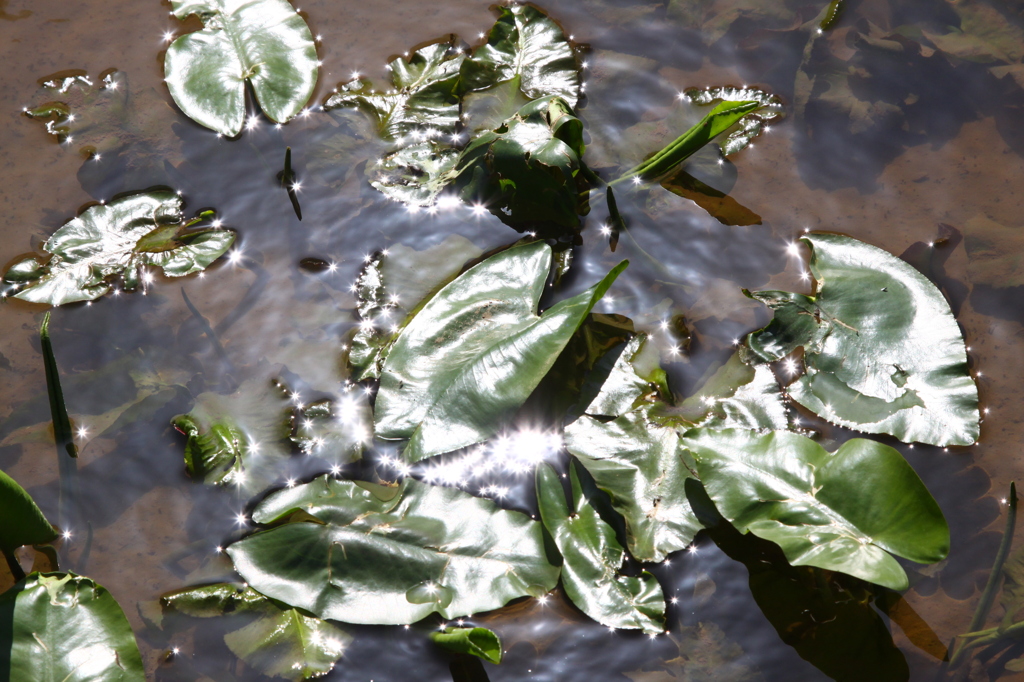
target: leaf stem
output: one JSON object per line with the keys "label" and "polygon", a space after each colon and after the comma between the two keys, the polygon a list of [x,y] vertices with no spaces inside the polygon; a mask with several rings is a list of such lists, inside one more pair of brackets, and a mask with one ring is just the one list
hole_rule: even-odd
{"label": "leaf stem", "polygon": [[16,558],[13,551],[8,549],[3,549],[2,553],[15,580],[15,582],[19,582],[24,579],[26,575]]}
{"label": "leaf stem", "polygon": [[40,339],[44,362],[46,381],[57,452],[60,481],[60,491],[58,509],[58,525],[66,531],[70,526],[70,522],[76,517],[77,475],[77,461],[78,454],[60,383],[58,368],[53,351],[48,328],[50,316],[49,310],[45,315],[40,328]]}

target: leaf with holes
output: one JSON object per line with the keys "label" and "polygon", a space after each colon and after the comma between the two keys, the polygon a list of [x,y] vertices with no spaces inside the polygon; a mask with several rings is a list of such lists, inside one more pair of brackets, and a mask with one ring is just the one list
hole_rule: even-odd
{"label": "leaf with holes", "polygon": [[488,500],[477,498],[456,489],[431,486],[407,478],[399,488],[321,477],[303,485],[271,494],[254,509],[252,519],[259,524],[278,524],[234,543],[226,549],[242,579],[264,595],[328,619],[352,623],[402,624],[415,622],[435,612],[448,619],[494,609],[520,596],[544,594],[556,585],[559,570],[546,559],[541,525],[520,512],[503,510]]}
{"label": "leaf with holes", "polygon": [[227,136],[237,136],[242,130],[246,112],[245,103],[246,82],[250,84],[261,109],[273,122],[284,123],[299,113],[312,96],[318,75],[318,60],[313,36],[304,20],[287,0],[171,0],[172,12],[180,20],[196,14],[202,21],[205,28],[179,37],[168,47],[164,62],[165,79],[173,99],[182,111],[196,122]]}

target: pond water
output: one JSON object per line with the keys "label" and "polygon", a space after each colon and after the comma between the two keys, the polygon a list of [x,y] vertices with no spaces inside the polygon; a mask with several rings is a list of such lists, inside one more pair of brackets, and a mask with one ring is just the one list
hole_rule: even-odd
{"label": "pond water", "polygon": [[[889,438],[920,474],[949,520],[953,539],[949,559],[934,567],[910,567],[912,588],[880,618],[899,650],[890,655],[866,609],[826,632],[796,611],[784,641],[750,586],[764,549],[729,537],[699,536],[693,549],[652,568],[670,599],[667,637],[609,630],[579,613],[558,591],[545,605],[531,599],[471,619],[501,634],[508,658],[487,670],[491,680],[664,680],[829,679],[809,661],[839,641],[862,643],[858,660],[887,662],[846,679],[905,679],[904,658],[912,679],[934,679],[949,639],[966,630],[1001,537],[1009,483],[1021,476],[1024,308],[1017,266],[970,246],[991,237],[1004,254],[1024,246],[1024,94],[1011,73],[999,78],[983,60],[961,60],[908,37],[959,21],[947,2],[854,0],[803,67],[812,21],[825,4],[552,0],[544,5],[585,52],[587,161],[599,167],[643,151],[630,146],[639,124],[662,121],[681,106],[677,94],[688,87],[754,84],[784,99],[787,117],[733,159],[737,177],[729,195],[762,218],[761,225],[726,226],[687,199],[666,193],[624,193],[618,203],[630,225],[613,254],[598,228],[606,214],[600,201],[587,218],[570,273],[550,296],[560,298],[581,292],[624,257],[632,262],[596,310],[625,315],[653,333],[675,393],[686,395],[733,352],[734,340],[768,322],[771,313],[742,295],[741,288],[802,290],[803,262],[787,249],[805,229],[838,231],[903,256],[943,289],[964,332],[984,407],[981,440],[970,448],[909,447]],[[147,290],[54,309],[50,328],[70,413],[81,435],[79,522],[64,547],[71,568],[106,586],[122,605],[138,637],[148,675],[159,680],[263,680],[226,649],[216,621],[186,622],[179,628],[155,629],[143,617],[163,592],[231,577],[230,563],[216,550],[244,532],[235,519],[251,499],[189,480],[183,465],[184,438],[169,425],[204,390],[228,391],[246,378],[281,376],[307,400],[328,394],[342,378],[339,348],[357,320],[351,288],[366,255],[398,244],[421,252],[459,234],[484,253],[521,237],[494,217],[459,208],[430,215],[388,201],[367,185],[361,160],[380,152],[371,143],[349,153],[338,140],[338,116],[317,111],[277,129],[265,117],[235,140],[222,139],[180,114],[162,83],[165,33],[184,30],[162,3],[0,1],[0,207],[0,262],[7,265],[37,246],[84,205],[160,183],[182,191],[189,213],[211,206],[239,235],[237,258],[180,281],[157,276]],[[300,0],[323,62],[314,104],[357,71],[386,83],[386,60],[449,32],[472,43],[494,23],[486,1],[340,3]],[[58,483],[38,333],[43,307],[7,299],[0,310],[0,467],[26,487],[50,518],[56,518]],[[329,680],[449,680],[448,658],[425,637],[437,618],[410,627],[342,626],[354,638]],[[21,110],[48,100],[38,80],[65,69],[83,69],[93,81],[115,68],[129,94],[127,109],[88,121],[77,140],[60,145]],[[300,223],[276,178],[287,145],[302,183]],[[510,476],[502,505],[532,512],[532,475]],[[308,479],[330,468],[323,460],[295,455],[280,478]],[[673,352],[682,340],[659,330],[660,321],[682,314],[692,335],[688,352]],[[829,446],[857,435],[801,413]],[[228,360],[219,355],[184,302],[181,289],[215,330]],[[1001,7],[1008,26],[1024,25],[1018,2]],[[682,673],[654,675],[682,655],[689,660]],[[337,265],[317,271],[299,266],[308,257]],[[1021,59],[1014,30],[1000,48]],[[115,424],[124,407],[159,394]],[[89,160],[78,150],[88,143],[103,153]],[[0,566],[0,591],[13,582]]]}

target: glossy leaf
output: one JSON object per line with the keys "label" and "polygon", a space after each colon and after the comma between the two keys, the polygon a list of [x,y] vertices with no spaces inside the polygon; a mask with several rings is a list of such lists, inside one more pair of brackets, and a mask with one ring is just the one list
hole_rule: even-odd
{"label": "glossy leaf", "polygon": [[653,575],[645,571],[640,577],[619,575],[626,554],[616,538],[614,529],[603,520],[584,495],[575,464],[570,469],[573,510],[568,508],[559,476],[551,466],[543,463],[537,467],[536,480],[538,504],[543,522],[563,557],[562,584],[571,601],[587,615],[606,626],[625,629],[640,629],[651,634],[659,634],[664,631],[665,603],[661,586]]}
{"label": "glossy leaf", "polygon": [[150,265],[161,268],[166,276],[177,277],[201,271],[226,252],[236,238],[233,231],[219,228],[188,229],[194,222],[182,223],[182,199],[172,191],[157,190],[123,196],[104,205],[93,205],[60,228],[42,246],[52,256],[44,263],[33,256],[11,265],[4,276],[4,283],[12,285],[16,298],[56,306],[71,302],[96,299],[109,292],[118,276],[123,278],[123,288],[133,290],[139,285],[140,269]]}
{"label": "glossy leaf", "polygon": [[448,619],[498,608],[514,598],[549,592],[557,581],[558,569],[547,561],[540,524],[520,512],[508,511],[456,489],[431,486],[408,479],[398,488],[322,477],[303,485],[271,494],[254,509],[252,519],[261,524],[288,522],[256,533],[229,546],[227,550],[243,580],[263,594],[328,619],[353,623],[398,624],[415,622],[434,612]]}
{"label": "glossy leaf", "polygon": [[489,32],[486,43],[474,49],[472,55],[462,64],[460,89],[464,92],[480,91],[517,78],[523,95],[532,100],[552,96],[563,98],[572,109],[577,105],[580,89],[580,70],[573,50],[560,26],[543,12],[533,6],[516,4],[498,8],[499,18]]}
{"label": "glossy leaf", "polygon": [[90,579],[70,573],[33,573],[0,596],[0,670],[9,671],[8,679],[38,682],[143,682],[145,678],[143,663],[131,628],[121,608],[107,590]]}
{"label": "glossy leaf", "polygon": [[299,682],[325,675],[333,669],[352,638],[337,626],[271,600],[249,587],[234,583],[220,583],[194,588],[188,588],[170,593],[161,598],[162,604],[190,616],[204,618],[210,617],[243,616],[250,622],[225,634],[224,640],[228,648],[248,665],[263,674]]}
{"label": "glossy leaf", "polygon": [[558,302],[539,316],[535,313],[551,267],[552,249],[543,242],[532,242],[504,250],[463,273],[431,298],[400,333],[385,361],[375,407],[375,427],[378,436],[389,439],[411,438],[403,456],[412,462],[477,443],[496,433],[503,421],[519,408],[548,371],[579,325],[627,264],[620,263],[602,281],[577,296]]}
{"label": "glossy leaf", "polygon": [[0,551],[8,553],[21,546],[47,543],[55,539],[57,534],[29,494],[13,479],[0,470],[0,518],[4,519],[0,527]]}
{"label": "glossy leaf", "polygon": [[236,486],[244,490],[253,491],[261,489],[276,476],[275,466],[291,454],[285,444],[292,433],[291,410],[284,390],[280,385],[259,379],[250,379],[243,383],[233,395],[226,395],[210,392],[199,394],[190,413],[173,417],[172,424],[187,437],[185,448],[186,469],[192,478],[208,484]]}
{"label": "glossy leaf", "polygon": [[449,627],[440,632],[432,632],[430,636],[432,641],[444,648],[457,653],[476,656],[492,663],[499,664],[503,654],[501,642],[497,635],[492,631],[482,627],[464,628],[455,628]]}
{"label": "glossy leaf", "polygon": [[816,296],[767,291],[750,294],[775,310],[775,318],[766,328],[748,335],[748,346],[760,360],[775,361],[802,346],[805,373],[787,388],[793,399],[831,422],[870,433],[887,433],[907,442],[917,441],[937,445],[969,445],[977,440],[979,432],[978,390],[968,372],[964,341],[947,302],[937,288],[910,265],[878,248],[845,236],[813,233],[802,238],[813,250],[810,266],[819,290]]}
{"label": "glossy leaf", "polygon": [[304,20],[287,0],[171,0],[172,12],[180,20],[196,14],[203,22],[204,29],[178,37],[167,49],[164,63],[165,79],[173,99],[182,111],[196,122],[227,136],[237,136],[242,130],[246,113],[245,102],[246,82],[250,84],[261,109],[273,122],[284,123],[300,112],[313,94],[318,74],[318,60],[313,36]]}
{"label": "glossy leaf", "polygon": [[578,229],[579,214],[584,212],[580,202],[580,188],[576,185],[584,150],[582,122],[573,115],[571,107],[559,97],[546,97],[530,102],[493,132],[484,133],[472,140],[462,153],[456,166],[455,188],[466,202],[483,205],[504,222],[514,227],[550,222],[567,229]]}
{"label": "glossy leaf", "polygon": [[391,87],[385,91],[375,90],[369,80],[358,78],[340,86],[324,103],[325,110],[349,107],[360,109],[375,122],[380,137],[398,147],[383,155],[370,172],[370,183],[390,198],[414,205],[430,205],[450,180],[458,152],[452,145],[460,114],[460,104],[455,92],[461,66],[466,55],[455,48],[453,36],[445,40],[421,47],[405,58],[399,57],[387,64],[392,76]]}
{"label": "glossy leaf", "polygon": [[743,428],[755,430],[788,430],[791,426],[788,410],[778,383],[772,371],[764,364],[752,367],[741,361],[739,353],[734,353],[729,360],[716,370],[692,395],[682,402],[671,412],[696,426],[715,428]]}
{"label": "glossy leaf", "polygon": [[839,571],[897,590],[908,588],[907,574],[890,553],[921,563],[934,563],[948,556],[950,531],[939,507],[912,468],[896,450],[874,441],[852,438],[832,454],[810,439],[793,433],[777,432],[762,435],[743,429],[695,429],[686,433],[682,442],[694,454],[700,479],[721,514],[742,532],[750,532],[780,545],[790,563]]}

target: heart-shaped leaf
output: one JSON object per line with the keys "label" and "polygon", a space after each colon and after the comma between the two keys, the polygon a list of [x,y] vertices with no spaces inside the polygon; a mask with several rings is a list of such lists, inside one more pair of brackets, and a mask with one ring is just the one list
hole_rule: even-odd
{"label": "heart-shaped leaf", "polygon": [[172,0],[172,13],[182,21],[193,14],[203,19],[204,29],[178,37],[167,49],[164,63],[165,79],[173,99],[182,111],[196,122],[227,136],[237,136],[242,130],[246,113],[245,102],[246,81],[250,84],[262,110],[273,122],[284,123],[300,112],[312,95],[318,76],[318,60],[313,36],[304,20],[286,0],[254,0],[247,2],[232,0]]}
{"label": "heart-shaped leaf", "polygon": [[501,641],[495,633],[485,628],[475,627],[473,628],[446,628],[440,632],[432,632],[430,636],[432,641],[444,648],[457,653],[473,655],[498,665],[502,658],[502,648]]}
{"label": "heart-shaped leaf", "polygon": [[897,590],[908,588],[907,574],[890,553],[921,563],[933,563],[946,558],[949,548],[949,528],[939,507],[915,472],[895,449],[866,439],[850,439],[832,454],[810,439],[790,432],[774,432],[762,435],[745,429],[695,429],[686,433],[682,442],[695,456],[700,480],[722,515],[738,529],[778,543],[792,565],[808,565],[839,571]]}
{"label": "heart-shaped leaf", "polygon": [[300,486],[279,491],[265,498],[253,511],[252,520],[265,524],[292,521],[256,533],[233,544],[227,550],[241,576],[253,588],[270,597],[325,618],[353,623],[398,624],[414,622],[434,612],[448,619],[494,609],[519,596],[544,594],[555,586],[559,571],[546,557],[540,524],[520,512],[508,511],[456,489],[431,486],[407,479],[399,488],[322,477]]}
{"label": "heart-shaped leaf", "polygon": [[29,257],[12,265],[4,275],[4,282],[13,287],[15,298],[57,306],[71,302],[96,299],[109,292],[116,278],[122,277],[125,290],[133,290],[138,286],[141,269],[149,265],[161,268],[166,276],[177,277],[202,271],[230,248],[235,238],[234,231],[218,228],[188,229],[200,219],[182,223],[182,198],[170,190],[154,190],[120,197],[104,205],[93,205],[57,230],[42,246],[52,256],[45,262]]}
{"label": "heart-shaped leaf", "polygon": [[538,504],[543,522],[563,557],[561,580],[566,593],[574,604],[590,617],[606,626],[627,629],[641,629],[648,633],[658,634],[664,631],[665,603],[661,586],[653,575],[645,571],[640,577],[625,576],[618,573],[625,558],[625,553],[615,536],[615,530],[603,520],[584,495],[575,464],[570,469],[573,511],[568,508],[559,476],[551,466],[542,463],[537,469],[536,480]]}
{"label": "heart-shaped leaf", "polygon": [[814,296],[771,290],[748,294],[774,309],[776,317],[766,328],[748,335],[748,346],[760,360],[776,361],[802,346],[805,373],[787,388],[794,400],[823,417],[838,424],[870,433],[887,433],[907,442],[921,442],[936,445],[969,445],[977,440],[979,432],[978,390],[968,372],[965,345],[958,326],[942,293],[912,266],[878,248],[842,235],[811,233],[801,239],[813,249],[810,266],[819,291]]}
{"label": "heart-shaped leaf", "polygon": [[68,682],[143,682],[145,678],[143,663],[131,628],[121,608],[107,590],[90,579],[70,573],[33,573],[0,596],[0,669],[8,673],[8,680]]}
{"label": "heart-shaped leaf", "polygon": [[300,682],[327,674],[334,668],[352,638],[335,625],[284,606],[243,585],[230,583],[220,583],[175,591],[161,597],[161,604],[193,617],[243,616],[248,621],[244,626],[226,633],[224,640],[229,649],[248,665],[266,675]]}
{"label": "heart-shaped leaf", "polygon": [[0,526],[0,551],[6,554],[23,545],[43,544],[56,539],[57,534],[29,494],[13,479],[0,470],[0,517],[4,518]]}
{"label": "heart-shaped leaf", "polygon": [[555,304],[541,315],[535,313],[551,267],[552,250],[545,242],[533,242],[509,248],[476,265],[441,289],[411,320],[396,339],[384,363],[375,409],[376,435],[389,439],[412,438],[403,455],[409,463],[471,445],[490,437],[521,406],[548,371],[579,325],[627,264],[621,262],[601,282],[578,295]]}

